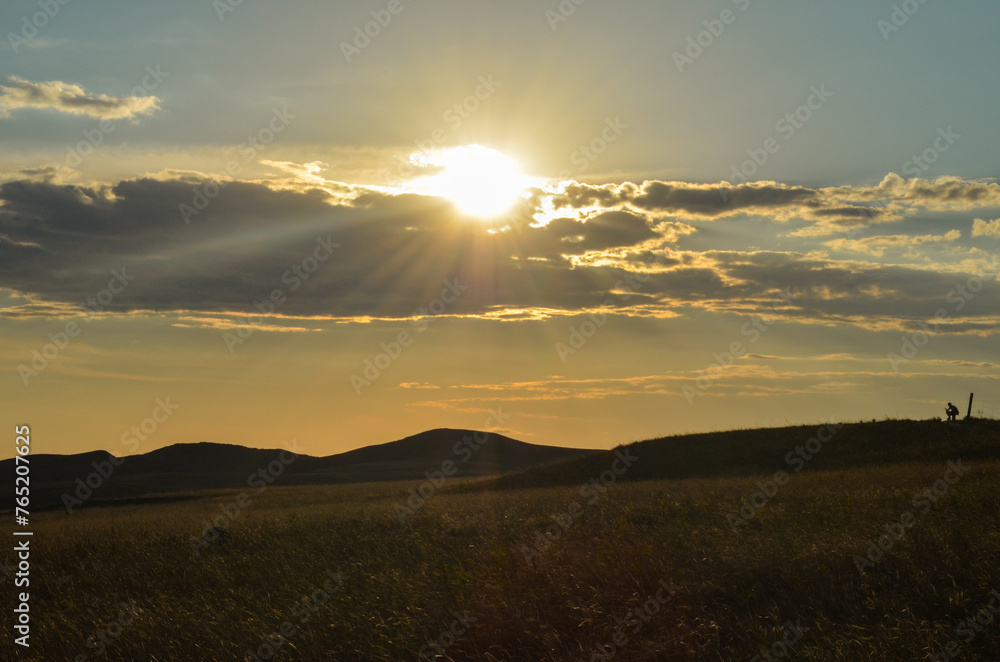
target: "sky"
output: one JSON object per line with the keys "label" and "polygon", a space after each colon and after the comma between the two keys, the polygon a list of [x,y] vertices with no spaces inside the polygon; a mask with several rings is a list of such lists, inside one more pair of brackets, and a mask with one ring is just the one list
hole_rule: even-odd
{"label": "sky", "polygon": [[598,448],[669,434],[826,421],[941,417],[948,400],[989,415],[1000,399],[1000,184],[1000,51],[997,2],[722,0],[691,2],[365,0],[360,2],[228,0],[143,3],[10,0],[0,7],[0,395],[4,428],[31,425],[34,453],[145,452],[178,442],[213,441],[274,449],[293,439],[310,455],[327,455],[440,427],[489,429],[532,443]]}

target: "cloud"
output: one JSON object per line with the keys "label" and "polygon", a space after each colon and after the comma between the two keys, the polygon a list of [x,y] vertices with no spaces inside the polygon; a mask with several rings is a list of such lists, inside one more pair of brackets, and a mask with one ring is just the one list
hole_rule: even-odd
{"label": "cloud", "polygon": [[851,186],[811,188],[764,181],[734,185],[727,182],[708,184],[681,182],[646,181],[641,184],[630,183],[597,185],[569,182],[554,191],[549,199],[557,211],[590,210],[597,208],[631,209],[635,212],[669,216],[682,220],[711,220],[751,215],[782,222],[804,221],[808,224],[791,232],[792,236],[807,237],[833,235],[873,224],[898,221],[917,211],[960,211],[1000,207],[1000,186],[996,182],[943,177],[934,180],[918,179],[905,180],[891,172],[876,186]]}
{"label": "cloud", "polygon": [[251,319],[246,316],[240,317],[235,315],[214,317],[182,314],[170,325],[177,328],[210,329],[228,331],[243,329],[251,329],[255,331],[289,333],[295,333],[319,331],[321,329],[286,325],[288,318],[277,315],[268,316],[270,323],[263,323],[263,316],[259,321],[256,317]]}
{"label": "cloud", "polygon": [[988,221],[978,218],[973,220],[972,237],[1000,237],[1000,219]]}
{"label": "cloud", "polygon": [[[602,400],[628,398],[661,398],[680,394],[684,386],[695,387],[707,370],[688,371],[675,371],[669,374],[638,375],[624,378],[605,378],[583,379],[553,378],[528,382],[469,383],[451,386],[453,396],[413,402],[412,405],[440,409],[477,411],[502,397],[505,402],[536,402],[548,404],[560,401]],[[805,370],[781,369],[747,362],[730,365],[725,369],[724,378],[714,381],[711,389],[702,393],[701,397],[718,398],[724,395],[767,397],[813,393],[876,391],[883,389],[897,376],[880,368],[873,370]],[[930,376],[939,379],[948,373],[935,372],[931,373],[909,373],[914,376]],[[968,372],[956,372],[954,376],[967,377]]]}
{"label": "cloud", "polygon": [[900,201],[934,210],[961,210],[995,206],[1000,203],[1000,187],[996,182],[984,180],[970,180],[952,176],[946,176],[931,180],[916,178],[906,180],[894,173],[889,173],[876,188],[857,188],[858,200],[878,198]]}
{"label": "cloud", "polygon": [[835,249],[859,252],[881,257],[887,249],[899,249],[922,246],[929,244],[937,244],[955,242],[961,238],[961,230],[953,229],[944,234],[938,235],[880,235],[856,239],[838,239],[825,242],[825,245]]}
{"label": "cloud", "polygon": [[771,182],[762,182],[733,186],[727,183],[713,184],[700,184],[680,182],[647,181],[640,185],[631,183],[596,185],[568,182],[551,199],[556,209],[564,208],[579,209],[595,207],[631,207],[639,211],[669,214],[680,218],[691,219],[715,218],[740,214],[772,211],[819,204],[820,195],[816,190],[799,187],[791,187]]}
{"label": "cloud", "polygon": [[568,218],[553,219],[544,226],[531,231],[531,242],[524,246],[525,253],[536,256],[554,256],[579,255],[589,251],[597,250],[602,251],[613,248],[636,245],[661,236],[651,228],[645,219],[638,215],[627,211],[608,211],[583,220]]}
{"label": "cloud", "polygon": [[318,161],[302,164],[285,161],[276,161],[261,159],[260,163],[291,175],[296,179],[313,184],[321,184],[327,182],[319,173],[330,166],[322,161]]}
{"label": "cloud", "polygon": [[956,366],[963,367],[968,367],[983,368],[993,370],[1000,368],[1000,364],[992,362],[984,361],[951,360],[937,359],[930,359],[925,362],[934,365]]}
{"label": "cloud", "polygon": [[72,169],[60,164],[50,164],[44,166],[21,168],[15,172],[9,173],[0,173],[0,182],[22,179],[58,184],[61,184],[73,179],[78,173]]}
{"label": "cloud", "polygon": [[[58,316],[108,288],[112,270],[126,270],[135,278],[105,306],[108,315],[142,311],[178,314],[178,325],[232,329],[277,296],[282,302],[257,325],[265,330],[302,332],[315,328],[309,321],[415,320],[447,293],[439,314],[511,323],[591,313],[665,319],[703,311],[778,318],[807,324],[845,324],[874,329],[907,329],[949,305],[946,295],[974,275],[964,262],[913,261],[907,266],[831,259],[820,251],[682,248],[677,241],[696,242],[719,234],[704,223],[698,228],[621,201],[636,199],[646,206],[681,203],[674,186],[571,186],[574,203],[587,204],[585,214],[556,216],[544,224],[497,227],[464,219],[446,199],[302,180],[250,181],[219,180],[191,172],[166,173],[104,185],[65,185],[39,171],[36,176],[0,183],[0,286],[32,302],[30,311],[14,305],[0,309],[5,317]],[[1000,283],[985,277],[982,288],[946,326],[949,331],[987,336],[1000,328]],[[882,235],[851,243],[869,250],[900,245],[916,252],[959,239],[959,230],[936,235]],[[778,220],[806,201],[819,204],[825,194],[774,194],[761,191],[743,197]],[[179,210],[208,186],[216,193],[187,225]],[[538,192],[534,206],[523,213],[541,212],[545,192]],[[748,243],[742,234],[735,245]]]}
{"label": "cloud", "polygon": [[[111,310],[182,310],[204,312],[254,312],[255,304],[280,289],[287,297],[280,314],[310,316],[408,318],[441,297],[446,281],[457,282],[468,288],[447,310],[448,314],[488,314],[511,307],[569,309],[599,306],[605,291],[619,279],[612,270],[572,270],[562,259],[527,261],[563,245],[569,251],[605,248],[656,235],[635,216],[613,213],[588,227],[574,222],[548,229],[531,229],[527,236],[489,236],[482,225],[463,222],[447,201],[426,196],[365,193],[348,206],[328,192],[317,188],[275,190],[262,183],[231,181],[220,188],[215,180],[204,179],[194,186],[189,175],[183,179],[147,178],[122,181],[112,186],[73,186],[26,180],[0,183],[0,285],[45,300],[79,304],[107,287],[111,269],[128,269],[136,278],[107,306]],[[219,192],[189,226],[183,222],[178,206],[191,203],[194,189],[211,185]],[[342,246],[319,264],[315,256],[321,242]]]}
{"label": "cloud", "polygon": [[25,108],[50,109],[66,113],[91,116],[100,119],[132,119],[140,115],[150,114],[158,109],[160,100],[154,96],[115,97],[89,94],[79,85],[57,81],[34,83],[12,75],[8,85],[0,85],[0,118],[9,117],[12,110]]}

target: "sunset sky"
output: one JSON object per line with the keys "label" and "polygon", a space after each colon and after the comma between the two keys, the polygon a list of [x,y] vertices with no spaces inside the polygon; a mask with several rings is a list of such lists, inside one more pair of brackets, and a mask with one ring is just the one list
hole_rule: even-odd
{"label": "sunset sky", "polygon": [[326,455],[439,427],[485,428],[500,409],[506,434],[528,442],[595,448],[667,434],[830,420],[942,416],[947,400],[965,408],[969,393],[1000,406],[1000,127],[1000,2],[723,0],[678,2],[366,0],[359,2],[193,1],[150,3],[11,0],[0,11],[0,290],[0,402],[13,453],[13,425],[31,424],[35,453],[144,452],[177,442],[214,441],[272,448],[294,438],[310,455]]}

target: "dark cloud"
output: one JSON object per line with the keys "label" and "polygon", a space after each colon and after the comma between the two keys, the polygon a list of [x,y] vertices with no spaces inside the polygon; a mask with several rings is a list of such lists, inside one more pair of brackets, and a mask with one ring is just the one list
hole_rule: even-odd
{"label": "dark cloud", "polygon": [[662,236],[653,230],[645,219],[635,214],[624,211],[610,211],[591,217],[585,221],[568,218],[561,218],[553,220],[543,227],[531,231],[530,243],[525,247],[532,255],[543,256],[578,255],[588,251],[598,251],[619,247],[635,245]]}
{"label": "dark cloud", "polygon": [[800,187],[792,187],[771,183],[752,183],[735,186],[726,183],[714,184],[697,184],[682,182],[646,181],[641,186],[629,183],[618,185],[591,185],[572,182],[561,189],[552,199],[556,207],[584,208],[594,206],[610,207],[627,205],[639,210],[683,217],[704,217],[708,218],[788,207],[818,207],[823,197],[819,191]]}
{"label": "dark cloud", "polygon": [[[444,308],[451,315],[499,315],[507,311],[579,312],[608,307],[637,315],[660,315],[691,308],[783,316],[809,322],[897,326],[932,317],[940,307],[953,313],[952,328],[981,334],[997,326],[1000,286],[988,276],[959,312],[947,298],[973,275],[909,267],[837,262],[811,254],[758,251],[687,251],[674,245],[678,236],[694,231],[688,224],[645,217],[637,206],[591,211],[583,218],[556,218],[541,227],[496,228],[459,217],[449,202],[433,197],[366,190],[351,198],[335,187],[216,180],[177,174],[123,181],[111,186],[77,186],[25,179],[0,183],[0,285],[30,298],[32,310],[58,314],[109,287],[115,269],[135,278],[108,305],[109,311],[188,311],[207,314],[246,313],[277,289],[285,296],[280,314],[307,317],[408,317],[427,307],[452,285],[462,293]],[[647,183],[640,187],[619,186],[649,207],[672,204],[705,211],[710,207],[700,188],[678,193],[679,187]],[[736,200],[780,209],[779,198],[793,205],[823,197],[806,189],[763,187]],[[204,207],[185,223],[181,205]],[[610,188],[573,186],[574,196],[595,190],[607,194]],[[783,291],[794,294],[793,302],[780,302]],[[23,315],[10,306],[5,315]],[[206,204],[195,204],[200,191]]]}
{"label": "dark cloud", "polygon": [[865,207],[832,207],[834,208],[816,209],[811,213],[817,217],[829,217],[852,218],[871,219],[876,218],[881,215],[884,211],[877,208]]}
{"label": "dark cloud", "polygon": [[[319,188],[276,190],[261,183],[143,178],[101,188],[22,180],[0,184],[0,286],[46,300],[76,305],[108,286],[112,270],[126,269],[135,279],[108,305],[111,310],[247,311],[277,288],[288,296],[281,313],[323,316],[407,316],[439,297],[447,280],[467,287],[448,312],[474,314],[508,306],[583,307],[596,305],[619,278],[611,269],[572,270],[562,255],[632,245],[657,236],[641,217],[625,212],[608,212],[585,222],[567,219],[543,228],[527,228],[516,234],[488,235],[486,227],[457,218],[452,205],[433,197],[367,192],[346,206]],[[179,208],[199,206],[193,200],[208,189],[208,205],[185,223]],[[338,243],[331,257],[316,264],[316,248]],[[549,255],[547,260],[525,259]]]}
{"label": "dark cloud", "polygon": [[704,184],[681,182],[648,181],[640,185],[630,183],[593,185],[569,182],[551,197],[556,208],[585,209],[592,207],[619,208],[670,216],[685,220],[710,219],[743,215],[760,215],[777,221],[804,220],[814,224],[795,232],[801,236],[832,234],[870,223],[880,223],[900,220],[904,211],[924,210],[939,211],[969,210],[1000,207],[1000,184],[949,177],[932,180],[917,179],[905,180],[891,173],[878,186],[810,188],[765,181],[733,185],[727,182]]}
{"label": "dark cloud", "polygon": [[732,214],[734,210],[759,210],[800,205],[818,205],[819,196],[815,190],[798,187],[790,187],[763,183],[734,186],[685,184],[662,182],[645,182],[638,194],[631,198],[630,203],[638,208],[650,211],[690,214],[709,217]]}
{"label": "dark cloud", "polygon": [[[728,253],[711,253],[725,277],[755,286],[759,298],[764,292],[791,293],[793,304],[783,313],[806,319],[862,323],[867,319],[884,324],[888,320],[910,321],[929,320],[941,309],[949,320],[989,319],[988,325],[1000,327],[996,312],[1000,306],[1000,284],[994,274],[944,273],[932,269],[920,270],[913,267],[846,264],[783,253]],[[976,292],[970,292],[969,283]]]}

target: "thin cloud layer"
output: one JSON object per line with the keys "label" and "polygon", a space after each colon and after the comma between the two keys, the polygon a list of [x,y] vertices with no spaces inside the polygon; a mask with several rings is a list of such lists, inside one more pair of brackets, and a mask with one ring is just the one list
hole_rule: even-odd
{"label": "thin cloud layer", "polygon": [[[848,250],[880,257],[889,249],[902,249],[918,247],[930,244],[939,244],[955,242],[961,238],[961,230],[954,229],[940,235],[882,235],[866,237],[858,239],[839,239],[828,241],[826,245],[836,249]],[[919,254],[914,252],[909,254],[914,256]]]}
{"label": "thin cloud layer", "polygon": [[40,82],[36,83],[11,75],[8,85],[0,85],[0,118],[9,117],[12,110],[27,108],[55,110],[61,112],[109,120],[132,119],[138,116],[150,114],[158,109],[160,101],[157,97],[148,95],[125,97],[114,97],[102,94],[96,95],[87,93],[80,85],[58,81]]}

